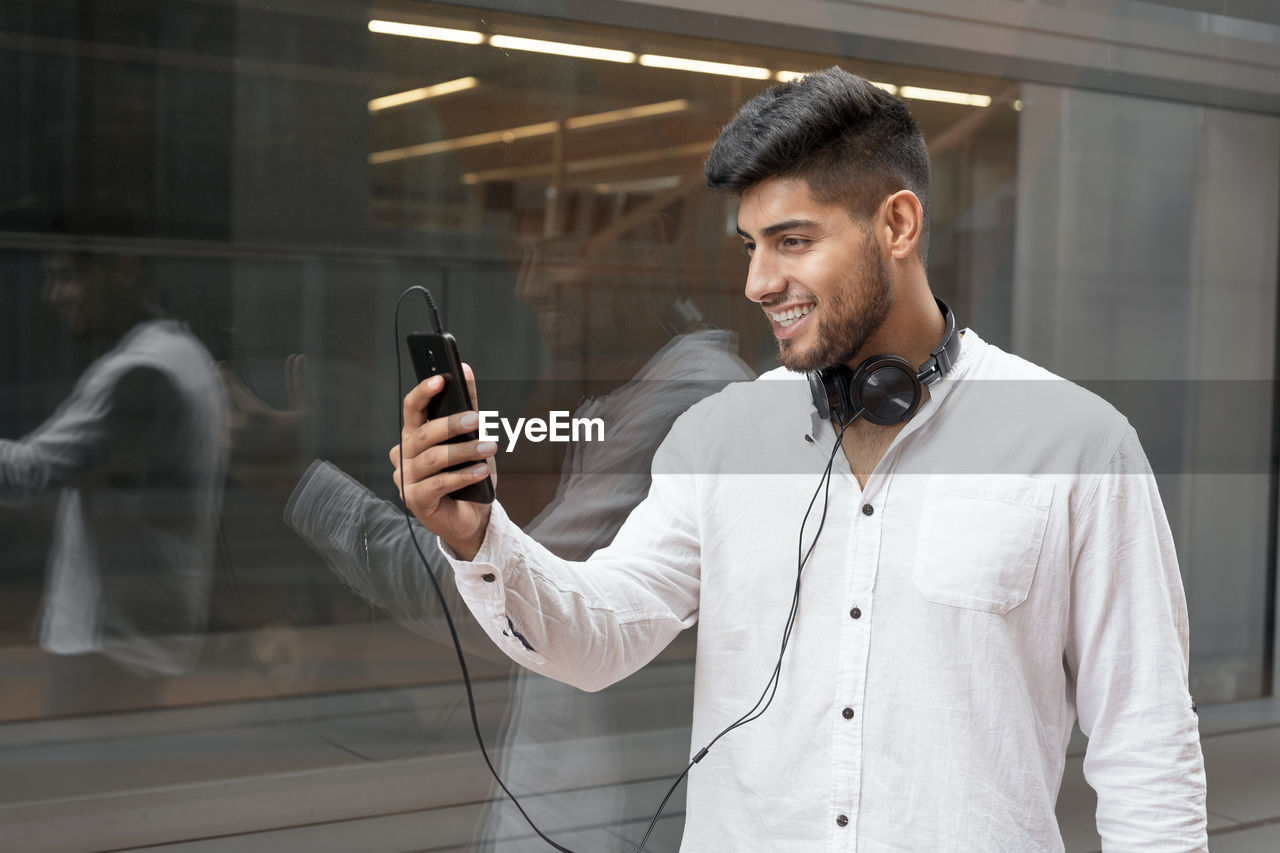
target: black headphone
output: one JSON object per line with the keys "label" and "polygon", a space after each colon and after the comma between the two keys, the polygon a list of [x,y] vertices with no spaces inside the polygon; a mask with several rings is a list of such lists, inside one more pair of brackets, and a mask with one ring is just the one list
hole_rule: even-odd
{"label": "black headphone", "polygon": [[924,386],[932,385],[950,371],[958,356],[961,336],[955,334],[956,324],[954,316],[946,302],[934,296],[945,320],[945,330],[942,340],[918,370],[902,357],[889,354],[874,355],[866,359],[854,370],[843,364],[808,373],[808,378],[813,402],[820,416],[832,420],[839,428],[860,417],[874,424],[885,426],[896,425],[909,419],[917,412],[922,400]]}

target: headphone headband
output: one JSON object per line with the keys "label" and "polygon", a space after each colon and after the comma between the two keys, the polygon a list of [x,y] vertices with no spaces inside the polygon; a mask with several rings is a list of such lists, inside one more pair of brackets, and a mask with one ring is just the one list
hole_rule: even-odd
{"label": "headphone headband", "polygon": [[930,356],[918,369],[917,378],[923,385],[929,386],[935,383],[951,370],[959,354],[961,337],[955,334],[956,330],[955,316],[945,301],[935,295],[935,301],[944,317],[945,327],[943,338],[937,347],[931,351]]}

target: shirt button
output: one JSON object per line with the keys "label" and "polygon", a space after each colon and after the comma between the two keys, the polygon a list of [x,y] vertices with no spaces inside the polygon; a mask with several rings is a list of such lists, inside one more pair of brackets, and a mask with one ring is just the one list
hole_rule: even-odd
{"label": "shirt button", "polygon": [[853,709],[849,707],[845,707],[842,712],[842,716],[846,719],[850,719],[853,718],[855,713]]}
{"label": "shirt button", "polygon": [[487,573],[482,576],[482,580],[488,583],[494,582],[497,579],[493,573]]}
{"label": "shirt button", "polygon": [[862,513],[866,516],[871,516],[874,512],[874,507],[870,504],[864,504],[862,507]]}
{"label": "shirt button", "polygon": [[850,616],[854,619],[858,619],[862,616],[862,611],[857,607],[853,607],[850,612]]}
{"label": "shirt button", "polygon": [[837,826],[845,827],[849,822],[848,816],[843,815],[839,815],[836,819]]}

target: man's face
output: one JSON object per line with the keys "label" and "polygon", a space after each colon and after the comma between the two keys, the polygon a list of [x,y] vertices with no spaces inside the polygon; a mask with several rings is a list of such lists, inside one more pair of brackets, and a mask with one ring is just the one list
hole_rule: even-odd
{"label": "man's face", "polygon": [[586,296],[592,282],[578,258],[576,245],[563,241],[530,242],[525,247],[525,257],[516,285],[516,294],[531,310],[537,327],[554,358],[581,355],[586,336],[585,332],[586,318],[585,314]]}
{"label": "man's face", "polygon": [[84,337],[93,330],[94,313],[89,285],[75,263],[74,258],[68,254],[53,254],[45,258],[43,264],[43,295],[45,300],[57,310],[73,336]]}
{"label": "man's face", "polygon": [[793,178],[771,178],[747,190],[742,197],[738,217],[738,229],[751,260],[746,283],[746,296],[761,305],[778,343],[781,362],[792,371],[812,371],[850,361],[884,322],[892,305],[892,275],[868,223],[855,222],[844,205],[816,200],[805,181]]}
{"label": "man's face", "polygon": [[660,307],[665,307],[673,298],[670,292],[654,291],[636,280],[631,266],[612,256],[587,260],[580,254],[580,242],[564,239],[527,244],[524,262],[517,280],[516,294],[532,311],[536,324],[553,358],[588,360],[645,349],[644,336],[657,331],[657,326],[646,319]]}

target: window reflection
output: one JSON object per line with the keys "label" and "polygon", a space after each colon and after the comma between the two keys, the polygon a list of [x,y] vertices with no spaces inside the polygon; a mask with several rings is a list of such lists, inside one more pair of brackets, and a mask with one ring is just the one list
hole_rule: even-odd
{"label": "window reflection", "polygon": [[[1190,198],[1248,200],[1258,231],[1275,237],[1275,119],[1201,108],[832,55],[421,2],[81,4],[23,1],[0,10],[0,77],[8,82],[0,208],[1,316],[0,498],[0,662],[6,673],[0,802],[21,804],[204,786],[172,807],[170,828],[120,820],[117,848],[314,822],[389,813],[409,814],[407,836],[465,849],[476,839],[526,834],[494,794],[473,747],[456,667],[393,497],[386,454],[399,432],[391,312],[405,286],[427,284],[479,376],[481,404],[513,416],[605,412],[627,429],[626,447],[526,445],[501,460],[503,504],[555,551],[580,556],[602,544],[646,486],[647,457],[671,419],[705,392],[775,364],[774,341],[741,290],[744,267],[732,206],[702,189],[701,160],[735,108],[776,80],[837,63],[908,98],[934,157],[930,279],[962,320],[992,342],[1055,367],[1060,327],[1102,341],[1100,305],[1165,306],[1167,327],[1199,328],[1213,300],[1172,284],[1190,262],[1153,237]],[[681,637],[655,666],[598,698],[579,696],[511,672],[468,639],[486,734],[515,783],[540,795],[544,817],[601,833],[626,834],[662,797],[658,780],[683,765],[693,637]],[[1249,548],[1219,547],[1213,517],[1188,511],[1178,527],[1193,621],[1193,676],[1212,700],[1246,699],[1265,690],[1266,521],[1254,519]],[[1255,289],[1234,310],[1270,319],[1275,252],[1242,257],[1226,217],[1196,214],[1189,252]],[[255,810],[208,793],[225,780],[306,791]],[[34,476],[24,444],[67,417],[54,476]],[[1269,351],[1273,322],[1247,339],[1223,328],[1197,339],[1201,352]],[[1211,129],[1201,160],[1150,157],[1149,150],[1191,150],[1195,123]],[[1148,419],[1171,432],[1170,466],[1185,464],[1180,425]],[[1110,245],[1118,210],[1143,238]],[[1183,380],[1181,333],[1161,363]],[[1251,442],[1268,429],[1265,400],[1247,421]],[[1137,274],[1159,266],[1143,300],[1129,297]],[[1261,474],[1250,503],[1264,513],[1271,474]],[[1225,486],[1197,500],[1236,505],[1240,494]],[[92,719],[93,736],[69,724],[70,714]],[[52,839],[65,825],[51,817],[40,831]],[[410,306],[405,327],[426,325]]]}
{"label": "window reflection", "polygon": [[157,303],[148,272],[136,256],[56,252],[42,258],[43,298],[57,311],[69,335],[99,354],[77,380],[69,396],[45,422],[21,439],[0,441],[0,502],[18,509],[56,497],[57,510],[38,618],[39,646],[51,655],[44,713],[53,716],[163,704],[164,679],[187,672],[195,662],[207,619],[225,463],[224,407],[221,389],[209,353],[181,321],[167,316]]}

